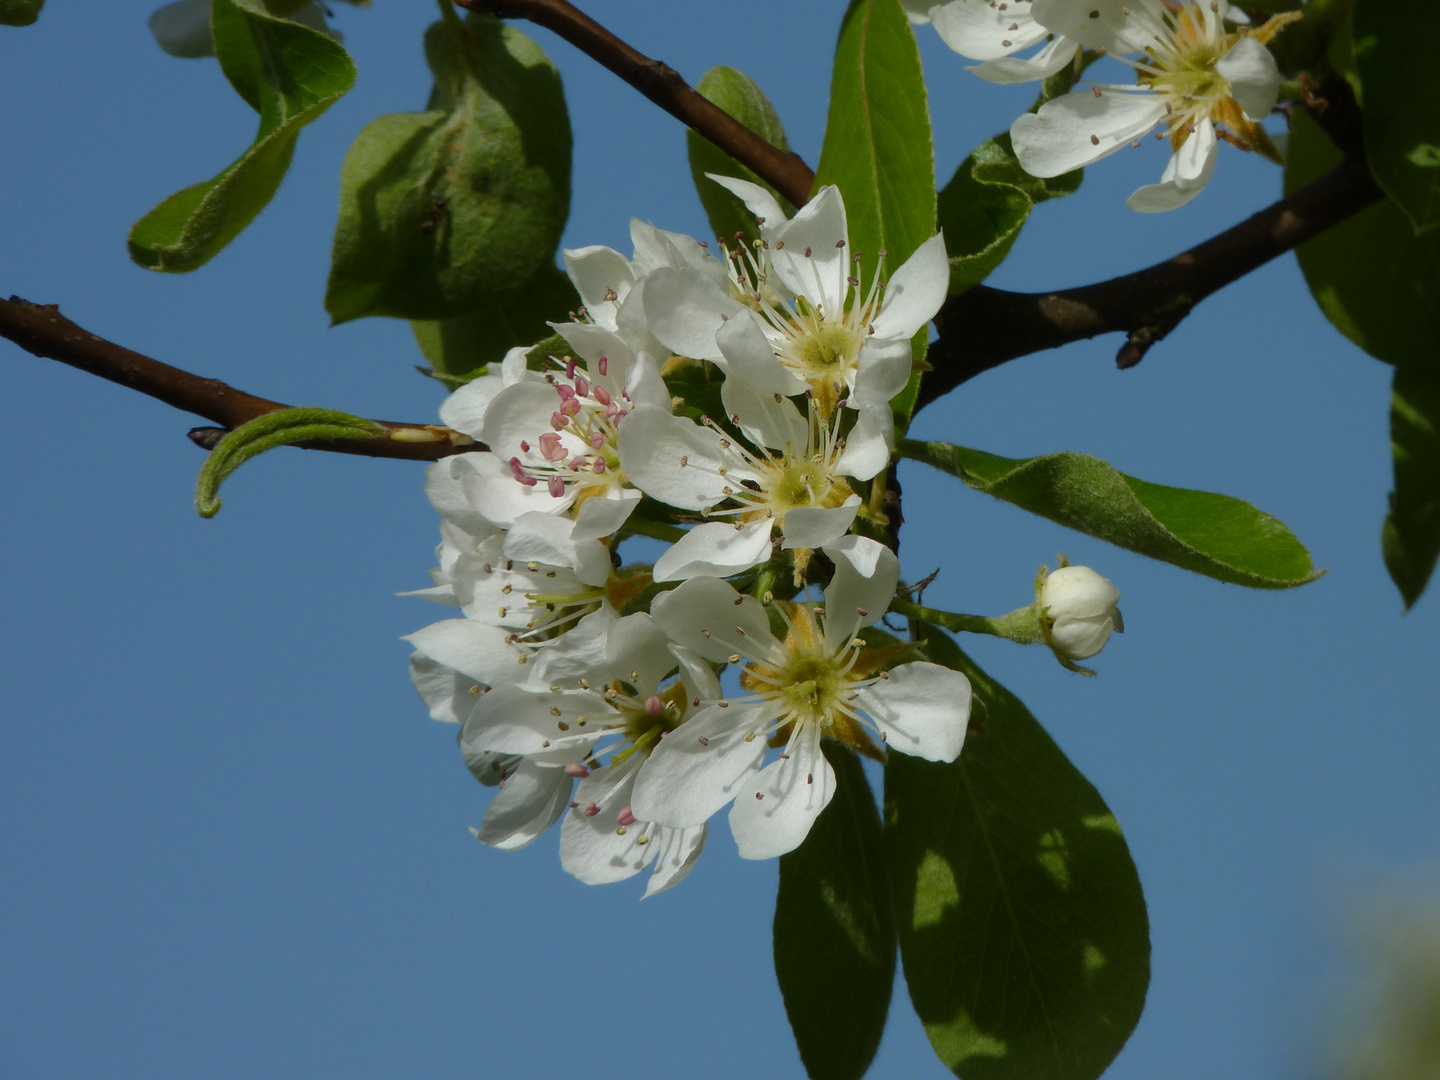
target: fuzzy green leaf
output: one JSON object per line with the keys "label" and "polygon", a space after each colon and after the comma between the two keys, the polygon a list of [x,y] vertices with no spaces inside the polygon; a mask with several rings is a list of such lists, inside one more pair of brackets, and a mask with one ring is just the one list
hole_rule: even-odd
{"label": "fuzzy green leaf", "polygon": [[33,24],[38,18],[45,0],[0,0],[0,25],[23,26]]}
{"label": "fuzzy green leaf", "polygon": [[1285,588],[1305,584],[1319,576],[1306,549],[1282,523],[1249,504],[1229,496],[1153,484],[1124,475],[1100,459],[1069,451],[1028,459],[1011,459],[946,443],[901,440],[900,454],[958,476],[969,486],[1061,524],[1141,554],[1223,581],[1257,588]]}
{"label": "fuzzy green leaf", "polygon": [[1440,68],[1434,62],[1433,48],[1440,35],[1440,7],[1431,0],[1359,0],[1354,4],[1352,50],[1364,95],[1363,116],[1367,159],[1378,183],[1404,211],[1418,234],[1440,225]]}
{"label": "fuzzy green leaf", "polygon": [[549,321],[563,322],[580,304],[580,299],[567,275],[551,265],[542,267],[527,284],[520,289],[494,294],[482,309],[442,320],[412,321],[411,326],[420,347],[435,372],[442,375],[468,378],[482,372],[489,363],[501,360],[510,348],[533,343],[550,336]]}
{"label": "fuzzy green leaf", "polygon": [[207,458],[198,478],[195,499],[196,511],[204,518],[214,517],[221,507],[218,491],[222,483],[242,464],[260,454],[279,446],[322,440],[340,440],[373,437],[384,433],[386,429],[373,421],[333,410],[301,407],[282,409],[265,414],[233,430],[223,437]]}
{"label": "fuzzy green leaf", "polygon": [[966,673],[981,704],[959,760],[949,765],[891,753],[885,776],[885,846],[905,975],[913,1003],[940,1060],[964,1080],[1091,1080],[1102,1073],[1128,1039],[1143,1009],[1150,973],[1149,925],[1140,882],[1119,825],[1094,787],[1079,773],[1020,701],[973,664],[941,630],[917,623],[932,660]]}
{"label": "fuzzy green leaf", "polygon": [[[1406,214],[1388,198],[1319,234],[1296,249],[1300,265],[1317,304],[1338,330],[1374,357],[1394,365],[1440,363],[1440,233],[1417,237]],[[1294,112],[1285,175],[1285,190],[1288,195],[1327,172],[1341,161],[1341,155],[1306,112]]]}
{"label": "fuzzy green leaf", "polygon": [[342,170],[340,206],[325,304],[335,323],[376,315],[435,321],[493,309],[501,294],[511,294],[552,261],[569,211],[572,135],[559,74],[539,46],[514,27],[488,15],[470,15],[464,22],[452,17],[430,26],[425,39],[427,56],[436,80],[428,112],[382,116],[365,126],[348,153]]}
{"label": "fuzzy green leaf", "polygon": [[233,0],[213,0],[212,27],[217,58],[235,89],[261,115],[257,137],[245,154],[214,179],[180,190],[136,222],[129,236],[129,254],[138,265],[158,271],[185,272],[202,266],[241,232],[270,201],[288,169],[300,128],[316,118],[353,86],[356,68],[342,47],[325,34],[293,21],[258,13],[252,4],[243,9]]}
{"label": "fuzzy green leaf", "polygon": [[780,857],[779,884],[774,922],[774,960],[780,989],[804,1067],[811,1080],[860,1080],[880,1045],[894,980],[896,933],[885,869],[880,816],[857,755],[845,747],[828,739],[822,747],[836,774],[837,790],[799,849]]}
{"label": "fuzzy green leaf", "polygon": [[887,265],[892,272],[935,232],[936,203],[933,148],[926,90],[916,41],[899,0],[852,0],[843,22],[834,58],[829,116],[814,186],[836,184],[845,198],[851,251],[863,254],[863,280],[872,280],[881,248],[887,251]]}
{"label": "fuzzy green leaf", "polygon": [[[742,232],[752,238],[756,235],[754,216],[739,198],[707,177],[707,173],[734,177],[758,184],[770,191],[788,215],[794,212],[793,206],[759,176],[692,129],[686,129],[688,157],[693,180],[715,236],[727,245],[734,244],[736,234]],[[737,120],[781,150],[790,149],[782,123],[766,95],[752,79],[732,67],[718,66],[709,70],[696,86],[698,92]]]}
{"label": "fuzzy green leaf", "polygon": [[1427,585],[1440,554],[1440,364],[1424,368],[1397,368],[1393,386],[1391,428],[1395,489],[1390,496],[1390,510],[1383,527],[1382,540],[1385,563],[1401,593],[1407,609],[1417,601]]}

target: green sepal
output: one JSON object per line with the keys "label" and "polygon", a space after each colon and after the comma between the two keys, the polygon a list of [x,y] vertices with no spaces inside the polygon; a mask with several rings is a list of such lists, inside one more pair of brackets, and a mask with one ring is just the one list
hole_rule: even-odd
{"label": "green sepal", "polygon": [[836,791],[830,803],[819,815],[801,847],[779,858],[779,883],[773,927],[774,959],[778,983],[802,1062],[811,1080],[858,1080],[867,1071],[882,1037],[894,981],[897,937],[886,874],[879,812],[857,754],[835,741],[825,740],[821,746],[836,775]]}
{"label": "green sepal", "polygon": [[493,294],[482,309],[441,320],[414,320],[410,325],[422,352],[437,375],[468,381],[484,372],[488,364],[501,360],[510,348],[536,341],[551,334],[549,323],[562,321],[580,306],[580,298],[566,274],[552,265],[542,267],[527,284],[519,289]]}
{"label": "green sepal", "polygon": [[904,971],[912,1002],[940,1061],[965,1080],[1092,1080],[1104,1071],[1133,1031],[1143,1009],[1151,969],[1148,918],[1138,875],[1119,825],[1096,789],[1077,770],[1020,701],[984,673],[940,629],[921,623],[913,627],[926,641],[929,659],[966,674],[975,694],[969,735],[956,763],[936,763],[892,752],[885,770],[885,846]]}
{"label": "green sepal", "polygon": [[215,516],[221,506],[218,491],[222,483],[241,465],[258,455],[276,447],[312,441],[369,438],[384,434],[386,429],[374,421],[333,410],[303,407],[274,410],[244,424],[225,435],[210,453],[200,471],[195,494],[195,507],[200,516],[207,518]]}
{"label": "green sepal", "polygon": [[[734,245],[736,234],[742,232],[754,240],[756,233],[754,216],[738,197],[709,178],[708,173],[738,178],[764,187],[774,196],[787,215],[794,214],[794,207],[762,178],[692,129],[686,130],[688,160],[694,184],[715,236],[725,245]],[[788,151],[789,147],[783,125],[769,100],[757,84],[742,72],[727,66],[710,68],[695,87],[702,96],[779,149]]]}
{"label": "green sepal", "polygon": [[340,204],[325,304],[335,324],[377,314],[428,322],[493,310],[552,263],[569,211],[572,134],[558,71],[534,40],[491,15],[472,14],[462,22],[447,6],[447,17],[426,30],[426,54],[436,79],[428,112],[386,115],[371,121],[356,138],[342,166]]}
{"label": "green sepal", "polygon": [[1382,548],[1387,569],[1399,589],[1407,609],[1413,606],[1425,589],[1440,555],[1440,363],[1426,369],[1398,368],[1395,373],[1392,398],[1391,433],[1395,487],[1389,498],[1389,512],[1382,528]]}
{"label": "green sepal", "polygon": [[0,25],[25,26],[33,24],[38,18],[45,0],[0,0]]}
{"label": "green sepal", "polygon": [[241,97],[260,113],[259,129],[250,149],[214,179],[182,189],[155,207],[133,226],[128,239],[130,257],[142,267],[163,272],[188,272],[206,263],[240,233],[270,201],[287,171],[300,129],[320,115],[353,86],[357,69],[343,48],[328,35],[296,22],[262,13],[252,2],[243,9],[235,0],[214,0],[211,18],[216,54],[225,74]]}
{"label": "green sepal", "polygon": [[1249,504],[1226,495],[1153,484],[1122,474],[1100,458],[1064,451],[1030,459],[1011,459],[946,443],[906,440],[899,441],[899,454],[960,477],[970,487],[1016,505],[1032,513],[1138,553],[1222,581],[1257,588],[1287,588],[1307,583],[1319,577],[1307,550],[1280,521]]}
{"label": "green sepal", "polygon": [[1377,0],[1359,0],[1352,13],[1352,51],[1364,96],[1363,122],[1367,160],[1378,183],[1407,216],[1417,235],[1440,225],[1440,68],[1434,61],[1435,42],[1440,39],[1440,6],[1429,0],[1394,3]]}

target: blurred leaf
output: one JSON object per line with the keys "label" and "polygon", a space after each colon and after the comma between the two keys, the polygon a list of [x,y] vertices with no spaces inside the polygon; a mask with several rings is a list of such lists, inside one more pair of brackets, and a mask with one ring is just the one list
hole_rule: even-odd
{"label": "blurred leaf", "polygon": [[960,477],[969,486],[1061,524],[1141,554],[1223,581],[1258,588],[1286,588],[1306,583],[1318,577],[1308,552],[1282,523],[1249,504],[1229,496],[1153,484],[1127,476],[1096,457],[1067,451],[1030,459],[1011,459],[946,443],[901,440],[899,453]]}
{"label": "blurred leaf", "polygon": [[1033,177],[1021,170],[1006,132],[977,146],[938,195],[938,223],[944,231],[951,269],[950,293],[960,293],[983,280],[1005,259],[1035,203],[1075,192],[1084,176],[1080,169],[1048,180]]}
{"label": "blurred leaf", "polygon": [[33,24],[38,18],[45,0],[0,0],[0,25],[23,26]]}
{"label": "blurred leaf", "polygon": [[493,294],[482,309],[463,315],[432,321],[412,321],[411,326],[421,350],[436,372],[443,375],[464,377],[476,375],[489,363],[501,360],[510,348],[535,343],[551,335],[549,321],[564,321],[568,313],[579,308],[580,299],[567,275],[552,265],[542,267],[524,287],[509,292]]}
{"label": "blurred leaf", "polygon": [[1367,158],[1377,182],[1405,212],[1417,233],[1427,231],[1440,223],[1440,67],[1435,63],[1434,48],[1440,37],[1440,7],[1430,0],[1358,0],[1352,15],[1352,50],[1364,94],[1363,118]]}
{"label": "blurred leaf", "polygon": [[141,266],[158,271],[185,272],[202,266],[239,234],[270,201],[287,171],[300,128],[320,115],[353,85],[356,68],[342,47],[325,34],[298,23],[241,9],[234,0],[214,0],[211,18],[216,54],[226,75],[240,96],[261,114],[257,137],[246,153],[213,180],[186,188],[165,200],[136,223],[129,236],[130,256]]}
{"label": "blurred leaf", "polygon": [[837,184],[845,200],[851,252],[864,254],[862,280],[873,280],[880,250],[886,249],[888,271],[893,272],[935,231],[936,207],[933,148],[926,89],[914,35],[899,0],[853,0],[843,20],[834,60],[829,115],[814,187]]}
{"label": "blurred leaf", "polygon": [[[764,187],[775,197],[788,215],[793,214],[794,207],[759,176],[692,129],[687,129],[686,136],[691,175],[715,236],[728,245],[732,245],[737,231],[755,236],[754,216],[740,199],[707,177],[707,173],[736,177]],[[781,150],[790,149],[782,123],[767,97],[754,81],[733,67],[719,66],[710,69],[696,86],[698,92],[737,120]]]}
{"label": "blurred leaf", "polygon": [[913,1003],[940,1060],[964,1080],[1089,1080],[1101,1074],[1131,1035],[1143,1008],[1150,972],[1149,927],[1141,886],[1121,829],[1096,789],[1079,773],[1020,701],[973,664],[941,629],[918,624],[931,659],[966,673],[984,710],[980,728],[972,727],[959,760],[949,765],[891,753],[885,778],[885,846],[905,975]]}
{"label": "blurred leaf", "polygon": [[[1396,204],[1387,199],[1324,231],[1296,249],[1300,265],[1317,304],[1336,328],[1368,353],[1390,364],[1440,364],[1440,233],[1417,237],[1407,217]],[[1285,191],[1289,195],[1330,170],[1341,161],[1341,155],[1305,111],[1293,112],[1285,175]]]}
{"label": "blurred leaf", "polygon": [[386,429],[373,421],[334,410],[302,407],[275,410],[246,423],[225,435],[209,454],[198,478],[195,499],[196,510],[204,518],[214,517],[221,506],[218,491],[223,482],[241,465],[262,453],[279,446],[321,440],[368,438],[383,434]]}
{"label": "blurred leaf", "polygon": [[1391,433],[1395,483],[1382,533],[1383,559],[1408,608],[1418,600],[1433,572],[1440,550],[1440,363],[1424,368],[1398,368],[1395,373],[1391,415]]}
{"label": "blurred leaf", "polygon": [[572,134],[558,72],[540,48],[520,31],[490,15],[470,15],[463,24],[452,15],[426,31],[426,53],[437,83],[427,112],[381,116],[363,128],[345,159],[326,306],[335,324],[374,314],[421,320],[445,319],[494,308],[498,294],[510,293],[552,261],[569,211]]}
{"label": "blurred leaf", "polygon": [[822,748],[836,773],[837,791],[799,849],[780,857],[779,886],[774,923],[774,958],[779,985],[803,1064],[811,1080],[857,1080],[865,1073],[880,1043],[895,977],[895,926],[885,871],[880,817],[858,756],[848,748],[827,739]]}

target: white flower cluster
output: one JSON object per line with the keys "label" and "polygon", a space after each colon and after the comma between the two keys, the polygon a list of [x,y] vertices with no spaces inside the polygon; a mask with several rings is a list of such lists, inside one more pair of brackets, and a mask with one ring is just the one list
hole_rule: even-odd
{"label": "white flower cluster", "polygon": [[[741,856],[766,859],[797,847],[834,793],[835,776],[820,747],[826,736],[879,755],[870,733],[892,749],[946,762],[958,756],[969,719],[970,685],[961,673],[914,658],[911,645],[868,642],[861,632],[882,618],[896,591],[899,561],[883,543],[852,532],[868,480],[884,475],[894,442],[891,402],[911,377],[911,339],[935,314],[947,293],[948,263],[940,235],[925,243],[885,281],[861,282],[839,190],[828,186],[791,219],[762,187],[718,176],[756,215],[760,239],[718,258],[693,238],[632,221],[633,258],[601,246],[566,252],[566,265],[585,305],[577,321],[554,326],[569,347],[538,370],[515,348],[500,368],[459,388],[440,409],[444,422],[487,445],[430,467],[426,492],[445,520],[429,599],[459,607],[459,615],[411,634],[413,680],[434,718],[461,725],[460,744],[473,773],[500,787],[476,835],[502,849],[524,846],[561,819],[561,863],[585,883],[611,882],[653,868],[646,896],[681,881],[701,852],[709,816],[726,806]],[[674,540],[650,568],[621,566],[616,540],[624,531]],[[821,600],[802,583],[833,566]],[[740,669],[733,690],[720,685],[725,668]]]}
{"label": "white flower cluster", "polygon": [[1259,124],[1276,106],[1282,77],[1266,43],[1299,13],[1289,12],[1252,29],[1244,12],[1223,0],[953,0],[935,5],[926,0],[902,0],[913,23],[931,23],[954,52],[982,62],[970,69],[994,83],[1022,82],[1050,77],[1076,62],[1080,48],[1105,53],[1134,69],[1135,84],[1091,84],[1045,103],[1036,113],[1020,116],[1011,128],[1013,147],[1023,169],[1045,179],[1089,165],[1128,145],[1138,146],[1142,137],[1156,128],[1156,138],[1168,140],[1173,153],[1159,183],[1137,189],[1127,203],[1138,212],[1160,212],[1188,203],[1213,176],[1219,140],[1280,160],[1279,149]]}

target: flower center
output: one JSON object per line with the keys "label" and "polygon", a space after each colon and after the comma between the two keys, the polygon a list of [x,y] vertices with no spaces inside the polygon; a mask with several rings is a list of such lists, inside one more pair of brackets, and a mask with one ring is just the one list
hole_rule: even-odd
{"label": "flower center", "polygon": [[609,378],[607,358],[600,357],[594,382],[578,369],[574,358],[549,357],[557,369],[545,373],[545,379],[556,391],[558,406],[550,418],[550,429],[538,435],[534,441],[521,441],[521,449],[529,460],[513,457],[507,462],[516,481],[528,487],[544,482],[551,495],[559,499],[578,486],[576,508],[587,498],[630,486],[620,466],[616,442],[619,426],[628,413],[629,396]]}

